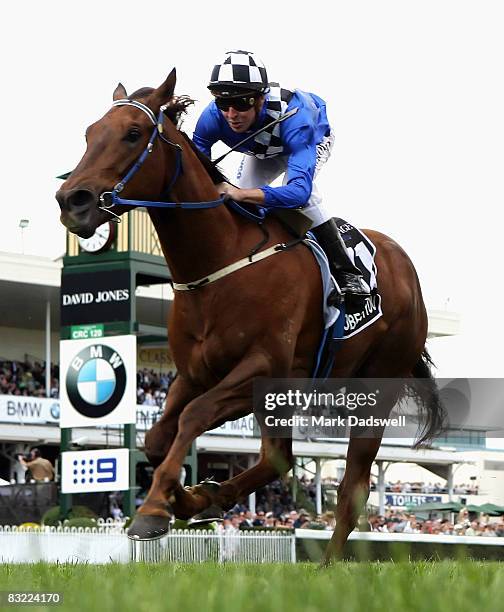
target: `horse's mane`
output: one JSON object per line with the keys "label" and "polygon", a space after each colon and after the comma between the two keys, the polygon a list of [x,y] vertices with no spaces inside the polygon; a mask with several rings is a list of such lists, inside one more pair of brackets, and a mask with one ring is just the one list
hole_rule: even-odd
{"label": "horse's mane", "polygon": [[[169,119],[181,133],[204,167],[214,184],[224,182],[228,182],[226,178],[217,166],[215,166],[212,162],[204,153],[199,150],[187,134],[179,129],[179,125],[183,115],[187,113],[187,108],[196,101],[187,96],[173,96],[168,104],[165,114]],[[148,97],[155,89],[148,87],[140,88],[128,97],[132,100],[137,100]]]}

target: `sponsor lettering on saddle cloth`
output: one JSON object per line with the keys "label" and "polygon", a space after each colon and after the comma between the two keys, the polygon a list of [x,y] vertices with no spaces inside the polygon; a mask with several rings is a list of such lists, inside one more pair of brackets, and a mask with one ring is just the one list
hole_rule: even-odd
{"label": "sponsor lettering on saddle cloth", "polygon": [[[335,306],[327,306],[327,299],[337,285],[336,281],[330,273],[327,257],[317,242],[311,237],[304,241],[311,249],[320,267],[323,286],[323,302],[325,331],[320,347],[314,376],[328,376],[337,349],[334,340],[344,340],[355,335],[370,325],[382,316],[381,297],[377,292],[377,268],[374,260],[376,249],[374,245],[361,231],[342,219],[335,218],[350,257],[354,263],[361,271],[364,280],[371,292],[371,296],[356,300],[348,301],[345,305],[344,312]],[[328,350],[329,344],[333,345],[332,349]],[[339,319],[344,313],[344,320]]]}

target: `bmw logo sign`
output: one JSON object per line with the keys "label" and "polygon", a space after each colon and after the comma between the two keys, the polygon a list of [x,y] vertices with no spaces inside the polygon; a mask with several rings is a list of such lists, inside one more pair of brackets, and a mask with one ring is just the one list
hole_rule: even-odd
{"label": "bmw logo sign", "polygon": [[86,417],[97,418],[110,414],[116,407],[122,399],[126,385],[126,370],[122,359],[117,351],[106,345],[100,344],[95,344],[82,349],[72,360],[66,376],[66,388],[69,399],[76,411]]}
{"label": "bmw logo sign", "polygon": [[60,416],[60,407],[59,403],[55,402],[50,408],[50,413],[52,418],[56,420],[59,420]]}

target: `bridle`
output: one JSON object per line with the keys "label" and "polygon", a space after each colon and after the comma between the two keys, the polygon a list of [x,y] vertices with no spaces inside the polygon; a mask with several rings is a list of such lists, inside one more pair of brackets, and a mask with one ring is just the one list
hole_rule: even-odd
{"label": "bridle", "polygon": [[[138,171],[154,148],[155,141],[158,137],[167,144],[175,149],[176,155],[175,170],[167,187],[162,194],[160,198],[169,197],[173,187],[183,170],[182,165],[182,147],[164,136],[163,131],[164,112],[168,108],[167,104],[161,106],[157,118],[151,109],[139,101],[127,99],[115,100],[111,106],[129,106],[137,108],[147,115],[154,127],[146,147],[123,178],[114,187],[111,191],[102,192],[99,197],[99,209],[111,215],[114,222],[121,223],[121,218],[110,209],[117,205],[123,206],[190,209],[205,209],[214,208],[226,203],[241,214],[261,225],[266,216],[266,209],[258,207],[256,214],[225,196],[216,200],[197,202],[151,201],[124,199],[119,196],[125,186]],[[298,244],[303,239],[296,239],[286,244],[281,243],[259,252],[259,247],[263,245],[267,237],[248,256],[204,277],[188,283],[172,283],[173,289],[177,291],[191,291],[212,283],[242,268],[289,249]]]}
{"label": "bridle", "polygon": [[[111,215],[116,223],[120,223],[120,217],[110,209],[116,205],[140,207],[175,208],[185,208],[200,209],[217,207],[225,202],[226,198],[222,197],[216,200],[201,202],[185,202],[163,201],[163,197],[170,197],[171,190],[182,172],[182,147],[177,143],[173,142],[164,136],[163,129],[164,113],[168,107],[167,103],[161,106],[157,117],[151,109],[139,101],[125,98],[114,101],[111,107],[126,106],[135,107],[147,115],[154,127],[146,147],[124,177],[109,191],[102,192],[99,197],[99,209],[104,211]],[[176,159],[174,172],[167,187],[161,195],[160,201],[149,201],[125,199],[119,196],[126,185],[142,166],[154,147],[155,142],[158,137],[167,144],[175,149]]]}

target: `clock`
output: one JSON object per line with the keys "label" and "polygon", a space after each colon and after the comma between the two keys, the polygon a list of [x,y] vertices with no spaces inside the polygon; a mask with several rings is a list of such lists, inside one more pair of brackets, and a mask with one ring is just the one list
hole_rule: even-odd
{"label": "clock", "polygon": [[78,241],[82,250],[89,253],[95,254],[107,250],[111,245],[115,237],[115,224],[111,222],[106,222],[96,228],[95,232],[90,238],[84,238],[78,237]]}

